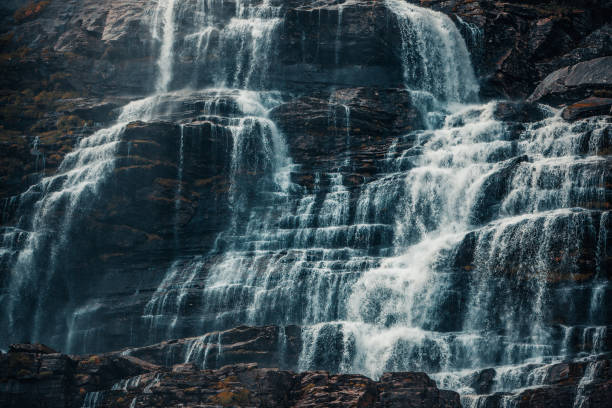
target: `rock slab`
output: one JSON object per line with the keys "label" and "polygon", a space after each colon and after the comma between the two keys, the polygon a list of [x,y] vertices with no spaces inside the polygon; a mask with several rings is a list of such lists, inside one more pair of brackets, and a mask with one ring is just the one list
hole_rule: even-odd
{"label": "rock slab", "polygon": [[85,356],[69,356],[57,353],[48,353],[45,346],[16,345],[7,354],[0,354],[0,405],[7,408],[36,407],[131,407],[172,406],[193,407],[248,406],[271,407],[402,407],[457,408],[461,406],[458,393],[438,389],[435,383],[425,373],[387,373],[378,382],[360,375],[334,375],[321,371],[298,373],[271,368],[260,368],[255,364],[234,364],[211,370],[203,370],[191,362],[168,367],[152,364],[131,356],[112,354]]}

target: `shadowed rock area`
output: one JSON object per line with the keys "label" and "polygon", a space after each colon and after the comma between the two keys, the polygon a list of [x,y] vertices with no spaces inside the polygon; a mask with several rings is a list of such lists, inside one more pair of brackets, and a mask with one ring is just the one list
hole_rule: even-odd
{"label": "shadowed rock area", "polygon": [[439,390],[434,382],[424,373],[385,373],[378,382],[359,375],[332,375],[322,371],[298,373],[270,368],[259,368],[257,364],[235,364],[213,369],[201,370],[194,362],[168,366],[155,365],[131,356],[108,354],[84,356],[68,356],[57,353],[44,345],[12,345],[8,353],[0,355],[0,402],[5,408],[30,407],[143,407],[160,406],[207,407],[236,406],[303,407],[307,406],[364,407],[412,407],[451,408],[460,407],[459,395],[451,391]]}
{"label": "shadowed rock area", "polygon": [[[102,407],[199,406],[352,407],[415,407],[448,408],[460,407],[459,395],[451,391],[440,390],[426,374],[405,372],[385,373],[377,382],[361,375],[333,374],[322,371],[295,372],[280,370],[270,365],[278,356],[268,355],[269,360],[263,360],[256,354],[270,352],[271,347],[260,340],[279,328],[242,327],[222,334],[224,339],[238,343],[218,345],[225,361],[235,361],[230,365],[201,369],[205,361],[190,361],[170,366],[150,362],[164,359],[163,354],[176,354],[182,345],[192,343],[194,339],[181,339],[127,352],[83,356],[63,355],[41,344],[13,344],[7,353],[0,354],[0,401],[3,407],[72,407],[91,406]],[[571,407],[576,398],[595,407],[604,406],[612,396],[611,360],[602,357],[596,360],[546,365],[540,371],[546,385],[525,390],[518,395],[519,406],[540,407],[552,406]],[[490,369],[469,380],[478,394],[486,394],[496,376],[495,369]],[[479,406],[496,407],[509,395],[500,393],[479,397]],[[581,380],[586,374],[592,376],[587,386]],[[251,359],[258,360],[260,364],[247,362]],[[268,342],[274,343],[276,339],[268,337]],[[218,333],[211,333],[201,337],[214,336]],[[261,343],[255,350],[253,343]]]}

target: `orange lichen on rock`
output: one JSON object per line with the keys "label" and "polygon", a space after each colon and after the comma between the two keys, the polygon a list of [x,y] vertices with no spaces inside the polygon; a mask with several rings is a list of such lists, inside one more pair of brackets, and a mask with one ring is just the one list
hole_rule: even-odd
{"label": "orange lichen on rock", "polygon": [[18,9],[14,14],[14,18],[17,23],[23,22],[29,19],[35,18],[37,16],[50,4],[49,0],[37,2],[36,3],[32,2]]}

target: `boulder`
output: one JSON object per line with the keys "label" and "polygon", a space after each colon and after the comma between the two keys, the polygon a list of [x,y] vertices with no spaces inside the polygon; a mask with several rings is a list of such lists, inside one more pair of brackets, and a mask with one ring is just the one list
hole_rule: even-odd
{"label": "boulder", "polygon": [[494,117],[498,120],[506,122],[514,122],[529,123],[543,120],[546,116],[545,112],[534,103],[518,102],[504,101],[496,104],[496,107],[494,113]]}
{"label": "boulder", "polygon": [[45,345],[36,343],[34,344],[16,344],[10,345],[9,349],[9,353],[22,353],[43,354],[54,354],[58,352]]}
{"label": "boulder", "polygon": [[465,382],[478,394],[489,394],[492,388],[496,374],[495,369],[489,368],[477,372],[465,379]]}
{"label": "boulder", "polygon": [[72,397],[69,391],[74,374],[75,364],[68,356],[55,353],[51,354],[33,354],[31,350],[25,352],[15,351],[0,355],[0,406],[8,408],[29,407],[37,407],[42,406],[52,408],[64,408],[71,405]]}
{"label": "boulder", "polygon": [[380,380],[378,401],[376,406],[394,408],[402,408],[400,407],[413,408],[422,407],[425,399],[425,406],[445,408],[461,407],[461,405],[458,394],[452,391],[439,390],[435,382],[428,377],[425,373],[384,373]]}
{"label": "boulder", "polygon": [[582,62],[572,66],[560,69],[552,73],[543,80],[538,86],[528,100],[532,102],[538,102],[550,104],[558,106],[583,99],[593,95],[600,96],[612,95],[612,56],[609,56]]}
{"label": "boulder", "polygon": [[569,121],[573,121],[593,116],[604,115],[612,115],[612,98],[606,98],[590,97],[586,99],[572,104],[565,108],[562,113],[563,118]]}

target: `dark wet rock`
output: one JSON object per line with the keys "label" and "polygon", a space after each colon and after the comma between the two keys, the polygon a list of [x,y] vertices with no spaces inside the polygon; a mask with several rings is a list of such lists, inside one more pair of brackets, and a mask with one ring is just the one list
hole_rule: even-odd
{"label": "dark wet rock", "polygon": [[421,0],[419,4],[445,12],[456,19],[470,49],[482,84],[482,94],[486,97],[526,98],[547,75],[558,69],[592,59],[610,55],[610,18],[612,14],[612,4],[608,1],[588,0],[584,1],[518,0],[500,2],[488,0]]}
{"label": "dark wet rock", "polygon": [[33,354],[29,352],[14,352],[0,355],[0,405],[4,407],[38,407],[63,408],[72,405],[72,396],[70,390],[76,366],[75,362],[67,356],[60,354]]}
{"label": "dark wet rock", "polygon": [[9,347],[9,353],[22,353],[43,354],[54,354],[58,352],[43,344],[34,343],[36,344],[14,344]]}
{"label": "dark wet rock", "polygon": [[141,360],[132,356],[124,356],[109,354],[102,354],[100,355],[71,356],[71,358],[76,364],[73,373],[72,383],[69,391],[76,394],[72,396],[77,404],[82,401],[88,392],[95,392],[102,389],[108,389],[112,388],[123,379],[130,378],[150,372],[167,370],[165,368]]}
{"label": "dark wet rock", "polygon": [[[111,387],[120,379],[134,376],[160,368],[132,357],[111,356],[97,355],[72,357],[57,353],[33,353],[30,346],[26,351],[11,351],[6,354],[0,354],[0,405],[4,407],[80,407],[87,392]],[[38,344],[36,349],[49,349]],[[15,349],[21,350],[23,345]]]}
{"label": "dark wet rock", "polygon": [[[0,175],[0,199],[7,200],[25,191],[32,185],[39,181],[44,175],[51,175],[55,173],[64,156],[71,151],[79,134],[72,131],[46,131],[36,136],[15,131],[0,129],[0,167],[3,171]],[[5,214],[1,221],[5,223],[10,214]],[[51,126],[55,127],[56,119]]]}
{"label": "dark wet rock", "polygon": [[[297,358],[301,349],[301,329],[297,326],[287,326],[283,328],[276,326],[255,327],[242,326],[221,332],[213,332],[197,337],[165,341],[154,345],[124,350],[121,355],[129,355],[156,364],[162,365],[171,362],[185,361],[186,359],[208,369],[214,369],[226,365],[245,363],[257,363],[259,367],[277,367],[289,369],[297,369]],[[199,349],[207,349],[206,353],[202,354]]]}
{"label": "dark wet rock", "polygon": [[483,182],[480,192],[474,203],[470,217],[473,224],[477,225],[487,223],[499,214],[501,202],[507,195],[512,187],[511,183],[512,177],[520,164],[528,160],[528,156],[521,156],[513,158],[501,163],[498,170],[488,175]]}
{"label": "dark wet rock", "polygon": [[[159,51],[159,43],[153,37],[147,22],[150,5],[147,0],[129,1],[122,0],[82,1],[76,7],[71,1],[58,0],[46,3],[44,9],[15,24],[12,15],[24,2],[4,3],[7,23],[0,34],[0,119],[0,168],[7,169],[0,174],[0,198],[9,198],[26,190],[44,175],[51,175],[79,138],[90,134],[116,117],[117,108],[136,96],[147,94],[151,91],[157,70],[155,59]],[[295,1],[282,3],[285,22],[277,33],[281,47],[276,54],[269,76],[285,90],[328,90],[342,86],[371,86],[393,87],[402,86],[401,64],[393,51],[399,38],[383,2],[362,0],[344,3]],[[193,61],[186,55],[175,61],[175,89],[184,86]],[[236,2],[226,1],[216,12],[216,18],[229,20],[235,13]],[[40,156],[30,154],[31,147],[38,136]],[[40,168],[44,157],[45,169]]]}
{"label": "dark wet rock", "polygon": [[70,99],[65,100],[65,104],[60,107],[60,111],[63,115],[76,116],[85,121],[90,121],[99,124],[106,124],[116,119],[119,108],[128,101],[110,98],[106,99],[80,98],[72,100]]}
{"label": "dark wet rock", "polygon": [[592,406],[594,407],[605,406],[612,396],[612,381],[610,369],[610,360],[603,357],[593,359],[551,364],[536,368],[534,374],[540,377],[542,381],[542,385],[527,388],[515,394],[499,392],[490,395],[470,396],[471,400],[475,401],[478,407],[491,408],[501,408],[510,405],[522,408],[545,407],[553,406],[558,407]]}
{"label": "dark wet rock", "polygon": [[465,379],[465,382],[478,394],[489,394],[494,384],[496,373],[495,369],[490,368],[475,373],[470,377]]}
{"label": "dark wet rock", "polygon": [[[94,302],[97,306],[88,310],[88,317],[95,316],[102,326],[94,329],[104,333],[104,339],[100,336],[91,336],[90,350],[106,350],[128,346],[125,342],[125,325],[143,324],[140,314],[159,282],[160,277],[173,260],[177,244],[187,251],[205,252],[210,249],[218,232],[225,227],[227,208],[227,179],[232,143],[231,133],[222,126],[203,121],[187,124],[183,130],[184,140],[183,177],[178,181],[181,127],[167,122],[144,123],[136,121],[128,126],[118,142],[113,172],[100,187],[106,199],[89,201],[83,204],[89,209],[83,221],[70,231],[75,243],[69,250],[73,256],[60,258],[67,278],[62,288],[74,298]],[[37,196],[34,192],[17,198],[5,207],[4,222],[10,222],[13,209],[34,204]],[[44,326],[67,325],[66,319],[58,314],[49,316]],[[57,305],[52,298],[44,298],[45,307],[52,311]],[[92,273],[87,281],[79,278],[84,267]],[[151,269],[151,262],[159,266],[158,274],[145,273]],[[78,332],[80,323],[88,325],[88,319],[73,321]],[[24,319],[19,324],[26,330],[32,319]],[[120,291],[116,284],[118,278],[122,282]],[[60,222],[61,213],[52,222]],[[143,344],[146,339],[139,339],[137,344]],[[125,292],[135,294],[135,296],[124,296]],[[177,197],[179,182],[182,187]],[[129,271],[125,271],[125,265],[130,265]]]}
{"label": "dark wet rock", "polygon": [[573,121],[593,116],[604,115],[612,115],[612,98],[603,98],[591,97],[572,104],[564,109],[562,114],[563,118],[569,121]]}
{"label": "dark wet rock", "polygon": [[[610,360],[588,363],[596,365],[592,373],[587,373],[585,364],[582,369],[572,372],[571,365],[561,368],[560,378],[550,379],[551,386],[528,389],[511,398],[518,402],[518,407],[541,408],[553,406],[559,407],[590,406],[597,407],[606,405],[612,397],[612,380],[610,372]],[[590,377],[581,384],[581,380],[585,375]]]}
{"label": "dark wet rock", "polygon": [[579,63],[570,67],[563,68],[552,73],[543,80],[529,98],[530,101],[536,101],[550,104],[559,105],[583,99],[593,95],[603,97],[612,95],[612,56],[599,58],[584,62]]}
{"label": "dark wet rock", "polygon": [[536,65],[538,71],[544,73],[551,72],[561,67],[574,65],[581,62],[612,55],[612,24],[609,23],[594,31],[586,37],[573,49],[570,52],[559,57],[553,58],[546,62],[543,62]]}
{"label": "dark wet rock", "polygon": [[[137,406],[204,406],[355,407],[460,407],[459,395],[452,391],[440,390],[426,374],[410,372],[384,373],[377,382],[361,375],[345,374],[334,375],[324,371],[309,371],[301,373],[280,370],[261,358],[261,352],[278,361],[278,356],[271,351],[278,328],[270,327],[241,327],[228,331],[206,335],[212,340],[211,344],[194,343],[195,338],[174,340],[142,348],[98,355],[68,356],[56,353],[41,345],[15,345],[8,354],[0,354],[0,402],[3,407],[12,408],[27,406],[64,407],[78,407],[96,402],[96,407]],[[598,358],[527,367],[540,377],[543,385],[526,389],[517,394],[500,393],[469,397],[478,400],[478,407],[500,408],[510,400],[525,408],[554,406],[573,407],[576,400],[590,406],[605,406],[612,396],[611,361],[603,355]],[[202,360],[185,361],[184,351],[191,350],[192,356],[211,351],[218,346],[220,337],[222,353],[231,353],[228,359],[232,364],[202,370]],[[487,394],[495,380],[495,370],[485,369],[462,380],[480,394]],[[287,354],[294,358],[300,353],[291,343],[297,339],[299,328],[286,327]],[[251,359],[259,361],[264,365],[252,364]]]}
{"label": "dark wet rock", "polygon": [[[98,407],[135,406],[181,406],[186,407],[207,406],[344,407],[460,407],[458,393],[438,389],[434,381],[423,373],[402,373],[384,374],[378,382],[360,375],[331,375],[323,371],[298,373],[270,368],[259,368],[257,364],[239,364],[227,365],[214,370],[200,370],[193,362],[164,367],[145,362],[132,356],[109,354],[71,357],[60,354],[35,354],[15,351],[8,354],[0,354],[0,403],[7,408],[43,406],[68,408],[94,405]],[[237,329],[235,336],[239,337],[249,332],[249,328]],[[242,343],[248,350],[248,342]]]}
{"label": "dark wet rock", "polygon": [[291,396],[296,402],[294,406],[373,406],[378,398],[378,390],[375,382],[366,377],[355,375],[332,375],[323,371],[310,372],[300,375],[299,382],[292,391]]}
{"label": "dark wet rock", "polygon": [[383,1],[365,0],[343,2],[331,1],[291,1],[286,3],[287,11],[281,33],[277,71],[272,75],[276,75],[292,89],[306,90],[361,86],[394,87],[403,84],[401,65],[393,50],[398,43],[399,37],[392,34],[398,30]]}
{"label": "dark wet rock", "polygon": [[436,383],[432,380],[424,373],[384,373],[380,380],[381,385],[379,387],[380,394],[376,406],[385,407],[422,407],[425,395],[431,407],[460,407],[459,395],[451,391],[440,390],[436,387]]}
{"label": "dark wet rock", "polygon": [[307,170],[328,170],[337,164],[337,156],[349,154],[349,160],[355,173],[368,177],[377,173],[376,160],[383,157],[389,146],[396,137],[425,127],[422,116],[415,102],[407,91],[401,89],[361,88],[340,89],[329,95],[319,95],[294,99],[273,110],[271,115],[285,135],[289,145],[291,156]]}
{"label": "dark wet rock", "polygon": [[543,120],[546,116],[545,112],[536,104],[523,102],[511,102],[505,101],[497,103],[494,113],[494,117],[498,120],[508,122],[515,122],[528,123]]}
{"label": "dark wet rock", "polygon": [[[124,93],[129,90],[135,93],[146,92],[145,86],[150,82],[145,79],[152,77],[155,68],[151,62],[152,53],[155,49],[150,32],[142,22],[145,18],[145,9],[146,1],[105,0],[80,2],[78,8],[66,1],[50,1],[43,12],[16,27],[9,26],[5,28],[15,34],[5,47],[5,52],[23,51],[21,58],[11,58],[4,60],[3,70],[7,75],[3,75],[2,86],[16,79],[23,85],[62,75],[64,81],[74,89],[91,91],[98,94]],[[18,74],[26,65],[32,68],[23,75]],[[120,59],[116,51],[120,49]]]}

